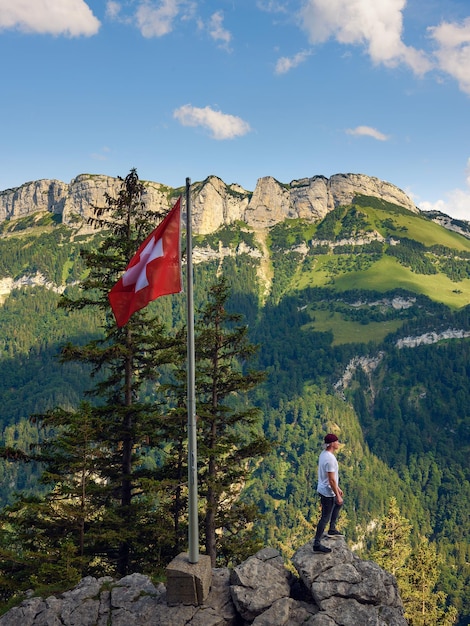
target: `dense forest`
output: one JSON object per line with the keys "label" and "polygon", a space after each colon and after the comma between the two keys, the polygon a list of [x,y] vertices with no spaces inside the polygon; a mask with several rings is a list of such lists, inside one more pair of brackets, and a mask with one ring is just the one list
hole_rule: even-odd
{"label": "dense forest", "polygon": [[[349,544],[365,558],[378,551],[377,527],[389,510],[391,498],[410,524],[410,550],[417,549],[425,537],[442,560],[436,587],[458,613],[459,626],[469,623],[470,607],[466,591],[470,582],[470,521],[467,508],[470,501],[470,387],[470,241],[435,224],[423,216],[373,198],[358,196],[351,206],[337,208],[316,224],[290,219],[267,232],[270,278],[262,272],[259,257],[245,252],[194,266],[196,311],[203,311],[216,278],[223,275],[228,285],[227,312],[242,316],[251,342],[258,347],[253,365],[266,379],[246,394],[261,416],[262,433],[272,446],[252,464],[240,495],[240,502],[260,509],[259,542],[276,547],[287,557],[312,537],[319,512],[315,494],[317,461],[324,433],[334,431],[343,443],[338,456],[345,499],[342,522]],[[67,342],[83,346],[102,337],[102,318],[95,311],[58,308],[60,297],[80,297],[78,285],[87,274],[80,250],[96,251],[103,240],[102,232],[83,234],[65,227],[48,215],[3,224],[0,240],[0,279],[12,279],[18,285],[0,296],[0,357],[3,376],[0,381],[0,423],[4,448],[27,450],[51,434],[30,417],[58,407],[68,411],[77,410],[91,385],[92,369],[84,363],[64,362],[58,357]],[[0,506],[12,505],[18,492],[32,496],[44,493],[45,485],[37,482],[42,468],[35,462],[21,463],[7,459],[0,461]],[[256,251],[257,235],[239,222],[208,236],[195,236],[194,246],[216,248],[220,239],[235,251],[241,241]],[[149,306],[150,311],[178,331],[185,325],[185,297],[181,294],[163,297]],[[156,453],[152,463],[163,465],[163,456]],[[152,389],[144,389],[146,401],[152,401]],[[29,285],[21,284],[21,277],[35,278]],[[364,233],[376,237],[364,244]],[[399,343],[427,336],[426,340]]]}

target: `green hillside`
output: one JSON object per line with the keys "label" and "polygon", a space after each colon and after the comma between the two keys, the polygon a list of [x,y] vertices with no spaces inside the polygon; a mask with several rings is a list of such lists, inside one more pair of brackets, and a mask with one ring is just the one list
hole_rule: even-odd
{"label": "green hillside", "polygon": [[405,236],[423,244],[424,246],[429,247],[436,245],[444,246],[457,251],[470,251],[470,241],[455,232],[447,230],[428,219],[425,215],[415,214],[379,199],[365,196],[357,196],[355,205],[359,211],[365,215],[370,226],[385,237],[392,237],[400,238]]}
{"label": "green hillside", "polygon": [[[253,471],[242,498],[259,506],[264,515],[262,542],[279,548],[287,555],[312,536],[317,516],[315,493],[317,459],[323,434],[333,429],[345,444],[339,456],[343,487],[347,496],[344,521],[348,540],[365,556],[373,543],[373,524],[386,512],[391,495],[396,497],[402,513],[412,522],[412,540],[416,545],[424,535],[435,543],[445,560],[440,586],[460,612],[460,626],[469,622],[470,606],[464,590],[470,582],[470,523],[467,510],[470,499],[470,471],[467,460],[470,453],[470,339],[460,336],[439,341],[439,334],[448,329],[470,333],[470,240],[430,221],[426,217],[376,199],[358,196],[350,207],[339,207],[315,224],[292,219],[273,227],[265,236],[269,259],[242,254],[194,266],[196,311],[202,305],[217,273],[223,272],[231,285],[230,307],[248,322],[251,340],[260,345],[256,366],[267,373],[267,379],[252,399],[262,411],[264,433],[276,444],[274,449]],[[26,448],[41,436],[29,416],[55,406],[76,407],[89,386],[90,374],[83,366],[58,363],[59,348],[69,340],[82,343],[100,335],[99,321],[84,311],[71,313],[57,307],[61,291],[73,293],[84,270],[78,249],[96,247],[100,235],[77,238],[77,232],[43,218],[27,218],[3,225],[0,241],[0,282],[33,275],[38,285],[20,286],[0,296],[0,423],[4,445]],[[0,495],[2,506],[12,501],[15,490],[38,491],[36,467],[2,461],[0,465]],[[219,239],[234,250],[240,242],[261,250],[259,235],[243,224],[235,224],[207,237],[195,236],[195,245],[216,247]],[[178,327],[185,323],[185,294],[163,297],[150,306],[163,318]],[[416,336],[436,332],[435,344],[399,349],[397,339]],[[348,380],[339,385],[349,364],[358,358],[375,364],[369,368],[355,365]]]}
{"label": "green hillside", "polygon": [[[466,306],[470,298],[470,278],[465,278],[456,282],[440,271],[435,274],[419,274],[399,263],[394,257],[384,256],[369,264],[361,269],[356,269],[357,259],[343,258],[332,258],[323,254],[317,261],[314,268],[301,272],[300,276],[295,276],[292,281],[291,288],[297,290],[312,286],[328,286],[339,292],[354,290],[374,291],[385,293],[398,288],[414,293],[424,295],[431,299],[456,309]],[[347,263],[349,267],[343,267]]]}

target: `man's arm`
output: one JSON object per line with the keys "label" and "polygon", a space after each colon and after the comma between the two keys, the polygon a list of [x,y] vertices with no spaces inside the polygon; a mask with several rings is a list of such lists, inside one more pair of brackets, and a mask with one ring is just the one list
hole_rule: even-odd
{"label": "man's arm", "polygon": [[343,492],[339,487],[337,484],[335,477],[335,473],[333,472],[327,472],[328,476],[329,484],[335,495],[337,504],[341,505],[342,503],[343,505]]}

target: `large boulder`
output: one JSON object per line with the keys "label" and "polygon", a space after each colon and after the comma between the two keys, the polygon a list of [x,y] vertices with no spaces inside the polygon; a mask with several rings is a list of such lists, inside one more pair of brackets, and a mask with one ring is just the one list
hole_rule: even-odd
{"label": "large boulder", "polygon": [[303,583],[311,594],[319,609],[340,626],[406,626],[402,602],[399,595],[396,579],[373,562],[359,559],[347,546],[344,538],[335,538],[329,541],[329,545],[333,550],[329,553],[313,553],[311,543],[302,547],[293,555],[293,563]]}
{"label": "large boulder", "polygon": [[247,621],[251,622],[274,604],[276,600],[287,599],[290,595],[290,574],[285,568],[279,553],[275,550],[266,549],[259,552],[255,556],[251,557],[232,571],[230,580],[231,584],[231,595],[238,613]]}

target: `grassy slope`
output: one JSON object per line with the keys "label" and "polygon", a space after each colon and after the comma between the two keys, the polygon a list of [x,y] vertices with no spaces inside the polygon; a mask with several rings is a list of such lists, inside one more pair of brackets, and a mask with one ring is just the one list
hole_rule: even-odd
{"label": "grassy slope", "polygon": [[[331,254],[319,255],[308,265],[300,264],[290,283],[290,290],[300,291],[308,287],[327,287],[339,293],[351,290],[370,290],[383,293],[399,288],[414,293],[423,295],[434,301],[439,302],[454,310],[460,309],[470,303],[470,279],[454,282],[442,273],[428,275],[416,273],[400,264],[396,258],[384,255],[379,260],[358,262],[359,255],[353,260],[354,255],[335,255]],[[400,211],[396,212],[361,206],[360,211],[367,213],[367,219],[371,229],[378,231],[382,236],[395,238],[406,237],[417,241],[428,247],[438,245],[452,249],[457,256],[460,251],[470,252],[470,240],[418,215]],[[314,320],[307,327],[320,331],[331,331],[334,336],[334,344],[357,342],[380,342],[390,333],[395,332],[402,323],[399,319],[385,322],[371,322],[366,325],[346,320],[340,313],[316,309],[312,307],[310,311]]]}
{"label": "grassy slope", "polygon": [[306,325],[301,329],[309,328],[315,331],[326,332],[331,331],[334,337],[333,345],[368,342],[381,343],[389,333],[394,333],[403,323],[399,320],[391,320],[384,322],[371,322],[365,326],[357,322],[345,320],[341,314],[337,312],[332,313],[322,310],[316,310],[314,313],[315,320],[311,323]]}
{"label": "grassy slope", "polygon": [[[399,264],[395,258],[385,256],[365,270],[345,273],[333,277],[324,269],[329,260],[327,256],[319,257],[314,269],[308,272],[298,272],[294,278],[291,285],[294,290],[301,290],[306,287],[326,286],[340,293],[349,290],[371,290],[383,293],[399,288],[418,294],[424,295],[435,301],[440,302],[452,309],[459,309],[470,303],[470,280],[466,279],[457,283],[453,282],[446,276],[442,274],[427,275],[417,274]],[[382,341],[388,334],[396,331],[401,324],[400,320],[381,322],[372,322],[366,325],[345,320],[339,313],[332,314],[328,311],[314,310],[315,321],[309,326],[318,331],[332,331],[334,336],[334,344],[355,342]]]}
{"label": "grassy slope", "polygon": [[415,273],[399,264],[394,258],[384,257],[370,268],[362,272],[353,272],[345,274],[334,280],[334,287],[339,291],[354,289],[370,289],[383,292],[396,288],[402,288],[420,294],[425,295],[431,299],[442,303],[452,308],[461,308],[470,302],[470,280],[466,279],[457,283],[453,282],[446,276],[442,274],[425,275]]}
{"label": "grassy slope", "polygon": [[[428,247],[438,244],[454,249],[457,251],[461,250],[470,251],[470,240],[455,232],[446,229],[438,224],[429,220],[422,216],[411,213],[390,213],[389,211],[369,208],[360,208],[367,213],[372,225],[383,235],[393,235],[397,237],[407,237],[415,240]],[[391,218],[395,224],[395,228],[383,228],[383,221]]]}

